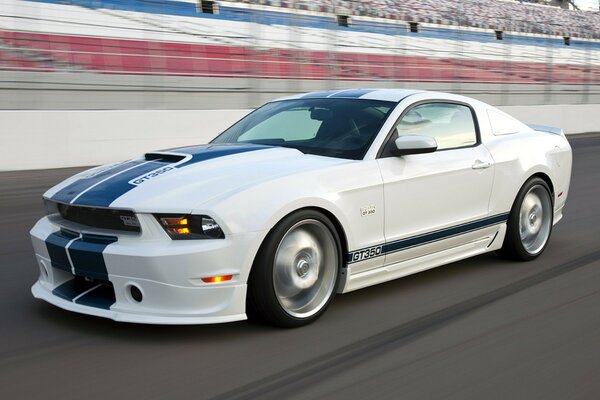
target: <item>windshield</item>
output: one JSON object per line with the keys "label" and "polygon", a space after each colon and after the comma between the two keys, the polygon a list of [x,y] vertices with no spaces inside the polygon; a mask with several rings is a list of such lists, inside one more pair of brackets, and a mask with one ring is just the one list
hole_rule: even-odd
{"label": "windshield", "polygon": [[362,159],[386,119],[397,103],[373,100],[331,98],[324,99],[304,99],[286,100],[269,103],[251,113],[218,136],[210,143],[251,143],[295,148],[304,153],[348,159]]}

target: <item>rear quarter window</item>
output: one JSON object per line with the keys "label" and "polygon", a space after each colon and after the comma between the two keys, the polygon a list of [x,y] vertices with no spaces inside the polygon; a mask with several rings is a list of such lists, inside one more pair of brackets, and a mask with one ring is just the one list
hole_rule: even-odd
{"label": "rear quarter window", "polygon": [[517,133],[526,130],[528,130],[527,126],[514,118],[498,110],[488,109],[487,112],[490,122],[493,134],[498,136],[499,135],[505,135]]}

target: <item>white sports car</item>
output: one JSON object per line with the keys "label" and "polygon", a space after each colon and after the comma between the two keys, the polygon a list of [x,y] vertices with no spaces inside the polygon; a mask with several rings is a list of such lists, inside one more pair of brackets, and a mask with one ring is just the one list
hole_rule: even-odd
{"label": "white sports car", "polygon": [[561,218],[569,187],[572,159],[570,146],[561,129],[525,125],[490,105],[462,96],[432,92],[378,89],[355,89],[304,94],[269,102],[230,127],[209,144],[149,153],[130,161],[91,169],[64,181],[43,194],[47,213],[30,231],[41,275],[31,290],[34,296],[67,310],[130,322],[166,324],[198,324],[243,320],[249,315],[285,328],[302,325],[317,319],[325,310],[336,293],[348,292],[490,251],[518,260],[530,260],[542,254],[554,226]]}

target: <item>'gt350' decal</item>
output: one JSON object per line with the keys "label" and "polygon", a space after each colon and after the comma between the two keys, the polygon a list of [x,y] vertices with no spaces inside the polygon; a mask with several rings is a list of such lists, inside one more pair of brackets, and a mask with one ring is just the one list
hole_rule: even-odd
{"label": "'gt350' decal", "polygon": [[362,261],[367,259],[370,258],[380,256],[383,250],[383,248],[380,244],[380,246],[370,247],[372,248],[361,250],[355,251],[351,253],[350,254],[350,260],[353,262]]}

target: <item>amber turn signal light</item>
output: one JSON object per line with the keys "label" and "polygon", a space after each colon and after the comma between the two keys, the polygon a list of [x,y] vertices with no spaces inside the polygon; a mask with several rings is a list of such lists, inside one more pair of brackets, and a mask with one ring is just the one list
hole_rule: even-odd
{"label": "amber turn signal light", "polygon": [[220,276],[216,276],[208,277],[201,278],[202,281],[206,283],[218,283],[231,280],[233,277],[233,275],[224,275]]}

